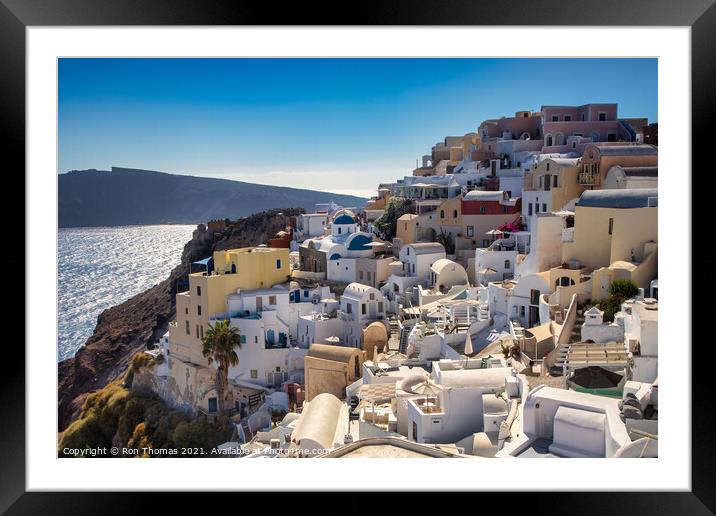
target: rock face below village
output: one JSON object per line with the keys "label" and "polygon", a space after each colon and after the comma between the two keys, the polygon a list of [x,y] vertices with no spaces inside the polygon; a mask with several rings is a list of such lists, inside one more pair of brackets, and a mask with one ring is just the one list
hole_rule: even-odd
{"label": "rock face below village", "polygon": [[106,385],[124,374],[134,353],[146,348],[159,338],[174,317],[177,288],[187,276],[191,262],[206,258],[215,250],[219,250],[263,244],[277,232],[285,228],[289,221],[289,217],[299,214],[304,210],[296,208],[261,212],[228,224],[218,232],[195,230],[194,237],[185,245],[180,263],[164,281],[118,305],[106,310],[100,314],[93,334],[73,357],[58,364],[58,430],[63,431],[79,414],[87,394]]}

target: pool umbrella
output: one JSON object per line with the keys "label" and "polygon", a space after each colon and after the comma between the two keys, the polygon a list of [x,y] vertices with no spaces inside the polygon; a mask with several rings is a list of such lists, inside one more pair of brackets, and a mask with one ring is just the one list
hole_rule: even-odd
{"label": "pool umbrella", "polygon": [[493,241],[499,233],[500,235],[504,234],[504,232],[499,230],[500,229],[493,229],[486,232],[486,234],[494,236],[493,237]]}
{"label": "pool umbrella", "polygon": [[473,350],[472,341],[471,337],[469,333],[466,333],[466,339],[465,344],[464,353],[466,356],[471,355],[473,354]]}
{"label": "pool umbrella", "polygon": [[569,378],[571,382],[584,388],[595,389],[613,388],[618,386],[624,377],[617,373],[610,371],[598,366],[590,366],[579,369]]}
{"label": "pool umbrella", "polygon": [[436,395],[444,389],[442,387],[434,383],[431,380],[427,379],[422,382],[416,385],[411,389],[414,393],[419,394],[425,394],[426,398],[426,404],[428,401],[428,395]]}

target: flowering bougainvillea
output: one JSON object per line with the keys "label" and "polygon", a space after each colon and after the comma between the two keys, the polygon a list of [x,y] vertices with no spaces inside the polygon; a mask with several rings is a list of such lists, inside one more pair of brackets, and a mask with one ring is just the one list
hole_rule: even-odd
{"label": "flowering bougainvillea", "polygon": [[499,230],[505,233],[511,233],[521,231],[523,228],[521,223],[513,221],[502,225],[498,227]]}

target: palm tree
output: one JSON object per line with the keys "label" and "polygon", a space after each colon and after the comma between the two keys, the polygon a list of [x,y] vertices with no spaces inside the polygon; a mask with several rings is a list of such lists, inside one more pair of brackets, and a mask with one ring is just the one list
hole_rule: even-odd
{"label": "palm tree", "polygon": [[230,326],[229,320],[223,320],[216,323],[214,326],[210,325],[202,340],[203,348],[202,353],[208,360],[209,364],[216,360],[217,365],[217,371],[216,386],[218,402],[219,420],[222,424],[226,422],[225,403],[225,393],[228,389],[228,370],[230,366],[236,366],[239,362],[238,356],[234,349],[235,347],[241,348],[240,334],[238,328]]}

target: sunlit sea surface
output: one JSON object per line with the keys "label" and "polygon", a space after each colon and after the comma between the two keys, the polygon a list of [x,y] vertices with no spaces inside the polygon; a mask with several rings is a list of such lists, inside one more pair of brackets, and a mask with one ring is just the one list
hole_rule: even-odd
{"label": "sunlit sea surface", "polygon": [[164,280],[175,266],[180,263],[183,247],[191,238],[196,225],[156,225],[91,228],[68,228],[59,230],[58,241],[58,361],[72,357],[91,335],[95,327],[98,315],[104,310],[118,304]]}

